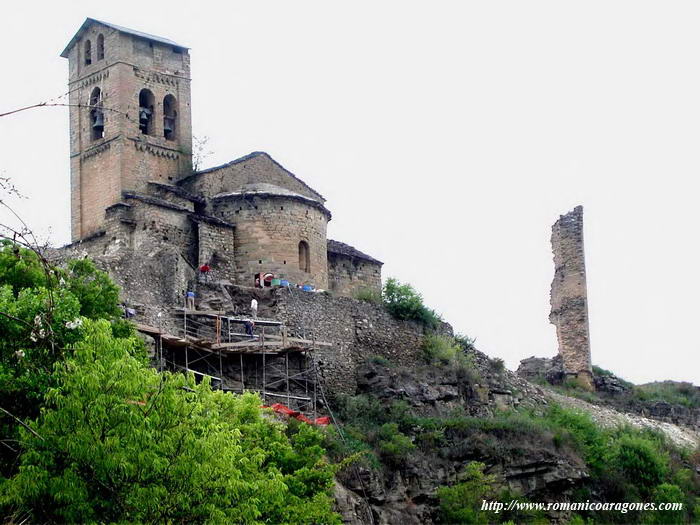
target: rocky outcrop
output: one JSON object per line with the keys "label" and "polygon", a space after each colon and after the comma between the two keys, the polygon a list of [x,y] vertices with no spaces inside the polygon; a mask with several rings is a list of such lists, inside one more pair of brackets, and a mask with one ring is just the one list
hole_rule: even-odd
{"label": "rocky outcrop", "polygon": [[620,378],[612,374],[598,374],[594,372],[594,383],[596,392],[603,394],[607,394],[615,396],[630,392],[632,385]]}
{"label": "rocky outcrop", "polygon": [[[577,455],[555,445],[552,437],[530,432],[526,429],[503,429],[492,433],[474,429],[451,429],[445,431],[443,439],[437,447],[419,446],[401,465],[377,470],[367,467],[350,468],[340,476],[336,492],[337,509],[346,523],[407,524],[433,523],[436,517],[438,487],[454,484],[463,468],[472,461],[481,461],[487,465],[487,471],[515,492],[540,500],[555,497],[564,501],[588,475],[585,465]],[[387,408],[397,401],[404,401],[413,413],[427,417],[448,417],[452,414],[460,413],[485,420],[507,409],[525,405],[534,407],[547,405],[547,392],[538,386],[532,385],[497,365],[485,355],[473,350],[470,355],[473,370],[469,374],[441,367],[422,365],[410,369],[367,362],[357,369],[357,393],[371,396],[381,401]],[[372,521],[368,520],[368,512],[372,512]]]}
{"label": "rocky outcrop", "polygon": [[[337,509],[346,524],[414,524],[435,523],[438,503],[437,488],[456,483],[460,473],[469,462],[480,461],[487,465],[486,471],[512,490],[534,501],[564,501],[574,498],[575,491],[587,483],[588,473],[579,453],[555,443],[551,435],[530,433],[527,429],[499,428],[495,430],[446,430],[439,445],[431,447],[419,446],[399,465],[377,469],[361,465],[340,473],[335,491]],[[582,400],[562,395],[546,387],[542,387],[498,366],[496,362],[479,351],[472,350],[468,352],[471,365],[469,374],[452,369],[429,365],[406,367],[375,363],[371,359],[359,366],[356,373],[357,393],[377,398],[387,409],[398,400],[404,402],[412,413],[426,417],[443,417],[461,413],[486,421],[506,410],[518,407],[528,407],[537,411],[553,403],[588,413],[603,428],[626,426],[659,431],[678,446],[692,449],[700,445],[700,436],[691,429],[635,414],[622,413],[608,406],[595,405]],[[537,377],[542,377],[536,364],[553,374],[562,369],[556,360],[535,360],[527,360],[523,368]],[[610,391],[628,388],[628,383],[612,375],[601,375],[602,381]],[[568,517],[551,515],[554,521]]]}
{"label": "rocky outcrop", "polygon": [[516,373],[521,377],[531,382],[546,382],[553,385],[562,384],[566,376],[561,357],[558,355],[553,358],[543,358],[533,357],[522,359]]}

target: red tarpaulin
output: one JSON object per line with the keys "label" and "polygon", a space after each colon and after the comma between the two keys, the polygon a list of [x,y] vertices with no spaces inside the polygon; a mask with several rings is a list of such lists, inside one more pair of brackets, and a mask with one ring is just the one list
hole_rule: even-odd
{"label": "red tarpaulin", "polygon": [[293,410],[286,406],[280,403],[276,403],[269,406],[263,405],[263,408],[271,408],[274,412],[285,415],[310,424],[317,425],[326,425],[330,424],[330,419],[328,416],[316,418],[315,420],[310,419],[301,413]]}

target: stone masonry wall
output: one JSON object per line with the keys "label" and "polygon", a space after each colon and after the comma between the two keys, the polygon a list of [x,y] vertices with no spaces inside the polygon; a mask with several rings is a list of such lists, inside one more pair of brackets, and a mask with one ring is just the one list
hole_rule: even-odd
{"label": "stone masonry wall", "polygon": [[[190,218],[188,208],[169,208],[164,205],[156,205],[132,196],[123,203],[108,207],[102,231],[83,241],[74,243],[60,250],[60,258],[74,258],[91,257],[100,268],[108,272],[113,280],[120,286],[122,299],[128,304],[149,311],[158,309],[165,311],[172,306],[181,304],[184,292],[194,284],[196,275],[196,225]],[[145,321],[152,323],[158,320],[147,314]]]}
{"label": "stone masonry wall", "polygon": [[381,293],[382,286],[381,281],[381,265],[369,261],[364,259],[328,252],[328,277],[329,289],[335,293],[353,297],[358,291],[365,290],[369,290]]}
{"label": "stone masonry wall", "polygon": [[[388,313],[383,306],[325,293],[312,293],[280,289],[275,292],[277,300],[276,316],[286,323],[291,336],[305,337],[332,343],[332,347],[321,347],[315,354],[324,384],[330,386],[335,393],[356,393],[356,368],[373,356],[383,356],[398,365],[413,366],[420,361],[422,339],[425,332],[422,325],[414,322],[397,320]],[[440,332],[452,336],[452,327],[444,322]]]}
{"label": "stone masonry wall", "polygon": [[551,306],[550,321],[556,328],[560,353],[566,375],[575,375],[586,388],[593,389],[588,315],[585,262],[583,236],[583,206],[577,206],[573,211],[561,216],[553,226],[551,240],[554,257],[555,271],[554,279],[552,283],[550,300]]}
{"label": "stone masonry wall", "polygon": [[[260,272],[270,272],[279,277],[298,284],[310,284],[320,289],[326,289],[328,281],[327,272],[327,246],[326,241],[327,215],[317,207],[305,202],[282,196],[269,197],[229,196],[213,200],[212,214],[236,225],[235,244],[235,267],[236,283],[244,285],[253,285],[254,275]],[[299,253],[299,241],[306,241],[309,247],[310,271],[306,272],[300,268]]]}
{"label": "stone masonry wall", "polygon": [[235,272],[234,233],[234,229],[230,227],[210,223],[199,220],[197,221],[198,233],[198,245],[199,249],[198,258],[198,266],[207,263],[211,266],[214,280],[219,280],[224,279],[231,280]]}

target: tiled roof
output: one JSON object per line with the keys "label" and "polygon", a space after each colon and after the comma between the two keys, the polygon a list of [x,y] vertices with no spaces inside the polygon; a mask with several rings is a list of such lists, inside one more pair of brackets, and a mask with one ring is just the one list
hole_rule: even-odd
{"label": "tiled roof", "polygon": [[157,42],[185,50],[189,49],[189,48],[166,38],[146,33],[110,23],[87,17],[84,22],[63,51],[60,56],[66,58],[68,58],[69,51],[73,46],[82,36],[82,35],[92,23],[98,23],[124,33],[130,34],[137,37],[147,40]]}
{"label": "tiled roof", "polygon": [[294,174],[288,170],[268,154],[268,153],[260,151],[256,151],[221,165],[201,170],[194,173],[184,178],[180,182],[189,178],[198,176],[198,175],[212,172],[234,165],[245,162],[256,157],[265,157],[291,177],[301,183],[305,187],[318,196],[321,201],[325,202],[326,199],[319,193]]}
{"label": "tiled roof", "polygon": [[327,248],[328,252],[366,260],[373,263],[382,265],[382,262],[366,254],[347,244],[337,241],[329,239],[327,242]]}

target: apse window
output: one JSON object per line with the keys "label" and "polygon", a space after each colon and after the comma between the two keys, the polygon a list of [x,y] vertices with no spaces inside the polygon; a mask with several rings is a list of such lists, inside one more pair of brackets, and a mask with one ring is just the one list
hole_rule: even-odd
{"label": "apse window", "polygon": [[298,246],[299,254],[299,266],[302,271],[307,273],[310,272],[310,255],[309,246],[306,241],[301,241]]}

